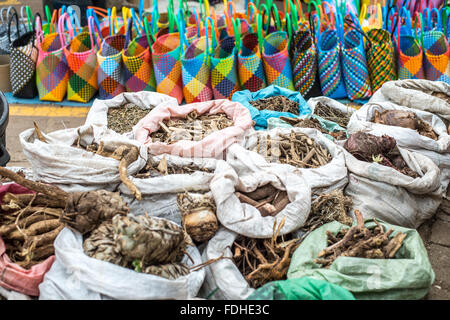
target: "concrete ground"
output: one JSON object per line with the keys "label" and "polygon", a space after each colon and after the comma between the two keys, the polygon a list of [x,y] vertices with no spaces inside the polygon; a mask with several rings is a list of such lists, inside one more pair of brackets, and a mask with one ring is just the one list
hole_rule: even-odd
{"label": "concrete ground", "polygon": [[[440,209],[435,217],[421,225],[418,230],[426,246],[431,263],[436,276],[436,279],[430,291],[424,299],[437,300],[450,300],[450,216]],[[42,111],[41,107],[34,107],[33,115],[14,115],[17,114],[24,114],[19,107],[12,105],[12,111],[6,133],[7,149],[11,156],[8,166],[13,166],[30,167],[23,153],[19,140],[19,134],[26,129],[33,127],[33,121],[35,121],[43,132],[48,133],[60,129],[76,127],[82,125],[85,120],[82,112],[72,112],[73,116],[41,116],[48,113]]]}

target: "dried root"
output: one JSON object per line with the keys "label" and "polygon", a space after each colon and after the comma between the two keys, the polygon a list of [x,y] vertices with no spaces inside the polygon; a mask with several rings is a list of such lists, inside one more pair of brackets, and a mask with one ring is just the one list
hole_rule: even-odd
{"label": "dried root", "polygon": [[284,224],[285,217],[278,226],[274,222],[274,233],[272,239],[254,239],[240,236],[233,244],[232,249],[234,253],[233,259],[235,263],[252,288],[258,288],[262,286],[267,282],[285,279],[289,266],[292,254],[300,243],[298,239],[285,240],[284,236],[279,237],[279,233]]}
{"label": "dried root", "polygon": [[8,207],[8,211],[2,211],[1,220],[0,235],[5,243],[6,248],[6,252],[11,260],[26,269],[44,260],[54,254],[53,243],[56,237],[63,228],[63,224],[58,220],[62,213],[62,208],[49,208],[33,206],[36,199],[41,194],[30,194],[31,198],[28,203],[19,205],[15,202],[17,199],[14,194],[8,193],[2,197],[3,207]]}
{"label": "dried root", "polygon": [[399,232],[394,237],[389,238],[395,230],[391,229],[385,232],[382,226],[374,219],[374,221],[377,225],[374,229],[369,229],[364,226],[364,220],[360,211],[355,210],[357,224],[348,229],[341,230],[338,234],[334,235],[327,231],[328,241],[330,246],[319,252],[318,257],[315,262],[322,265],[322,267],[327,268],[340,256],[355,257],[374,259],[390,259],[394,258],[395,254],[401,247],[406,234]]}

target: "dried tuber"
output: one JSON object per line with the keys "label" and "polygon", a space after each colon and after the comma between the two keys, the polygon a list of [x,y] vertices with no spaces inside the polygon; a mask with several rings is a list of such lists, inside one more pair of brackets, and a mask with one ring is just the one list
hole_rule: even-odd
{"label": "dried tuber", "polygon": [[216,207],[211,194],[198,194],[185,192],[177,195],[177,203],[182,215],[182,220],[183,226],[188,234],[189,234],[194,241],[201,242],[205,242],[212,238],[217,231],[219,226],[217,218],[215,214]]}

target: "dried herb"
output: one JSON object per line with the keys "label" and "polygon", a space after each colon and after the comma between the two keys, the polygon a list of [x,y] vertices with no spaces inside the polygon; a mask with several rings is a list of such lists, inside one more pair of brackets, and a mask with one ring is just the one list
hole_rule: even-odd
{"label": "dried herb", "polygon": [[305,134],[292,130],[289,135],[281,134],[273,140],[269,135],[259,135],[257,144],[253,150],[254,151],[266,157],[267,161],[288,164],[301,168],[316,168],[325,165],[331,161],[332,157],[328,150],[314,141]]}
{"label": "dried herb", "polygon": [[282,112],[289,112],[295,115],[299,115],[299,103],[289,99],[284,96],[272,96],[274,97],[265,98],[248,102],[252,105],[252,106],[259,110],[266,110]]}
{"label": "dried herb", "polygon": [[203,139],[210,134],[228,127],[233,126],[234,122],[231,120],[223,113],[209,115],[198,115],[197,111],[192,111],[183,118],[172,118],[159,123],[160,129],[150,134],[150,136],[153,142],[160,142],[170,144],[175,143],[182,140],[199,141]]}
{"label": "dried herb", "polygon": [[124,105],[119,107],[113,107],[108,109],[107,117],[108,129],[111,129],[121,134],[126,133],[132,131],[132,128],[143,118],[151,111],[151,108],[147,109],[143,109],[132,103],[128,103]]}
{"label": "dried herb", "polygon": [[392,228],[385,232],[383,226],[374,219],[373,220],[377,225],[374,229],[369,229],[365,227],[363,218],[361,212],[355,210],[357,225],[350,227],[352,228],[342,229],[335,235],[327,231],[328,242],[330,245],[319,253],[315,263],[320,264],[326,269],[340,256],[365,258],[374,259],[392,259],[401,247],[407,235],[399,231],[393,238],[389,238],[394,231]]}
{"label": "dried herb", "polygon": [[291,237],[293,235],[279,236],[279,233],[285,223],[285,217],[277,227],[275,221],[274,226],[274,233],[271,239],[257,239],[240,236],[235,240],[232,246],[233,258],[236,265],[244,277],[248,282],[252,288],[258,288],[271,281],[284,280],[286,276],[289,266],[292,254],[300,243],[299,239]]}
{"label": "dried herb", "polygon": [[323,119],[331,121],[336,123],[342,127],[346,129],[349,121],[350,119],[351,113],[349,112],[345,113],[341,111],[335,109],[321,102],[318,102],[315,109],[314,114],[323,118]]}

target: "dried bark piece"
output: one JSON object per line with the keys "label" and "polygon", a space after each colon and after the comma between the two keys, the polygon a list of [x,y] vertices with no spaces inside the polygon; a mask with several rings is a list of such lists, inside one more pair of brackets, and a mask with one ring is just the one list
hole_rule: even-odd
{"label": "dried bark piece", "polygon": [[180,262],[186,251],[187,244],[184,230],[179,226],[165,219],[160,219],[144,215],[135,217],[133,216],[123,216],[117,215],[112,219],[115,236],[116,250],[122,254],[129,262],[138,259],[145,265],[162,264],[176,262]]}
{"label": "dried bark piece", "polygon": [[114,230],[113,225],[111,221],[104,221],[99,227],[92,231],[90,235],[84,240],[83,245],[83,249],[86,255],[93,258],[125,267],[129,264],[124,257],[116,249],[116,245],[114,239]]}
{"label": "dried bark piece", "polygon": [[162,277],[170,280],[174,280],[180,277],[185,276],[189,274],[189,268],[184,264],[179,262],[170,263],[159,265],[152,265],[145,267],[142,271],[143,273],[150,274]]}
{"label": "dried bark piece", "polygon": [[130,211],[127,205],[120,196],[118,192],[111,192],[104,190],[95,190],[97,191],[79,192],[71,193],[68,199],[63,216],[59,219],[69,227],[74,229],[84,234],[93,230],[104,221],[112,219],[116,214],[125,215]]}

